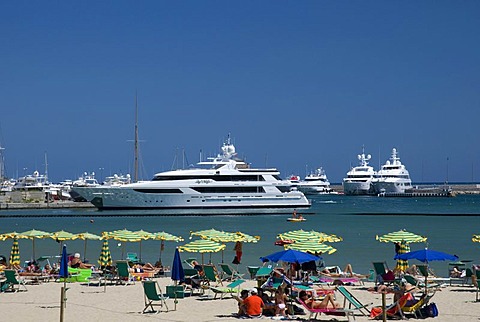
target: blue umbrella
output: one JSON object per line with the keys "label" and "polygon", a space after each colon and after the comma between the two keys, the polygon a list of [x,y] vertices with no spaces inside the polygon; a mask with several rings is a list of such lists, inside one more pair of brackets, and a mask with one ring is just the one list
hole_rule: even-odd
{"label": "blue umbrella", "polygon": [[60,264],[60,269],[59,273],[60,277],[67,278],[68,278],[68,258],[67,253],[66,246],[64,243]]}
{"label": "blue umbrella", "polygon": [[[177,285],[177,281],[183,281],[185,277],[184,272],[178,248],[176,248],[173,261],[171,273],[171,279],[174,280],[175,288]],[[174,302],[175,306],[175,310],[176,310],[177,300],[177,292],[175,289],[175,298]]]}
{"label": "blue umbrella", "polygon": [[402,254],[396,254],[395,259],[407,260],[412,259],[416,259],[422,262],[427,263],[431,261],[457,260],[458,256],[432,250],[427,248],[423,249]]}
{"label": "blue umbrella", "polygon": [[303,252],[290,249],[274,253],[264,257],[259,258],[264,262],[270,261],[274,262],[283,261],[289,263],[297,263],[301,264],[307,262],[315,261],[323,258],[316,256]]}

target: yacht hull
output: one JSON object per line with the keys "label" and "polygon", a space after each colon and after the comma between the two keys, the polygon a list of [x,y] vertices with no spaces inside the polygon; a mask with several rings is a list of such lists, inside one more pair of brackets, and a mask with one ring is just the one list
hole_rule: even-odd
{"label": "yacht hull", "polygon": [[346,195],[368,195],[373,193],[372,188],[370,182],[345,182],[343,183],[344,193]]}
{"label": "yacht hull", "polygon": [[77,193],[90,202],[96,207],[101,210],[153,209],[178,210],[184,210],[192,214],[197,213],[207,213],[213,210],[228,210],[232,213],[238,212],[241,213],[249,212],[274,213],[291,213],[295,209],[310,207],[310,203],[302,193],[298,192],[255,194],[250,193],[246,194],[237,193],[233,194],[218,194],[180,193],[159,193],[140,191],[135,191],[139,189],[120,187],[112,187],[108,188],[102,187],[91,188],[83,187],[72,188]]}

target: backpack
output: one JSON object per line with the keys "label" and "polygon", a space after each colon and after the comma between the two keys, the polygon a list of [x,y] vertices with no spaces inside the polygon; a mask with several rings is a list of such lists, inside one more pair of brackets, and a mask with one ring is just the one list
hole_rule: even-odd
{"label": "backpack", "polygon": [[438,310],[436,304],[433,302],[426,306],[426,316],[429,317],[434,317],[438,316]]}

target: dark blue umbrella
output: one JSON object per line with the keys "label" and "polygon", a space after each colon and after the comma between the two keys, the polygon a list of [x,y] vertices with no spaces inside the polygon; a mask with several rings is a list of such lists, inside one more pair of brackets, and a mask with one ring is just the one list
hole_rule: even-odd
{"label": "dark blue umbrella", "polygon": [[68,278],[68,258],[67,253],[66,246],[64,243],[60,264],[60,269],[59,273],[60,277],[67,278]]}
{"label": "dark blue umbrella", "polygon": [[264,257],[259,258],[264,262],[270,261],[274,262],[283,261],[289,263],[297,263],[301,264],[306,262],[315,261],[323,258],[316,256],[303,252],[290,249],[274,253]]}
{"label": "dark blue umbrella", "polygon": [[171,279],[175,281],[180,281],[184,280],[185,277],[183,268],[178,248],[175,251],[171,274]]}
{"label": "dark blue umbrella", "polygon": [[396,254],[395,259],[407,260],[412,259],[416,259],[422,262],[427,263],[431,261],[457,260],[458,256],[432,250],[427,248],[423,249],[402,254]]}

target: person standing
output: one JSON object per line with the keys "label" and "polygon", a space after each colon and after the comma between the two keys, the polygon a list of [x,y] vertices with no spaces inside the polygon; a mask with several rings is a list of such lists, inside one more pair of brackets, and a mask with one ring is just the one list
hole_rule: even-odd
{"label": "person standing", "polygon": [[237,263],[234,264],[239,264],[241,263],[242,251],[242,242],[238,241],[235,243],[234,250],[236,253],[236,255]]}

